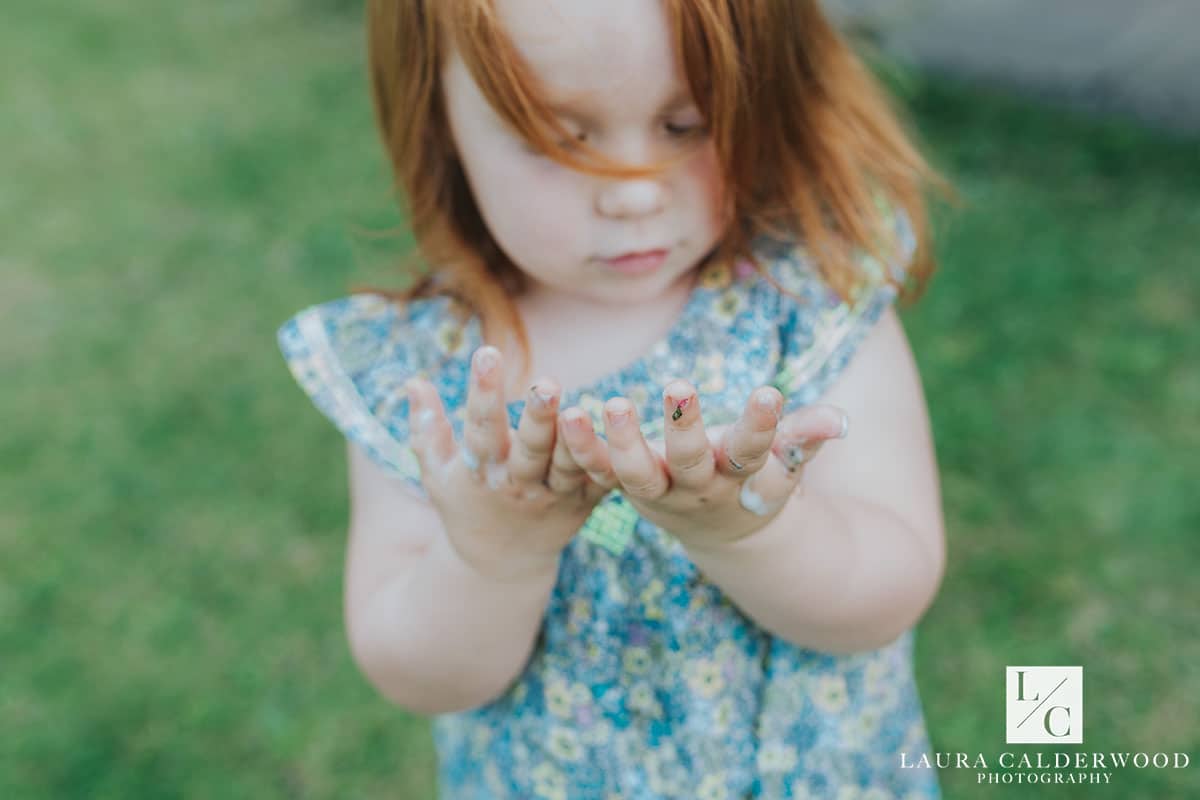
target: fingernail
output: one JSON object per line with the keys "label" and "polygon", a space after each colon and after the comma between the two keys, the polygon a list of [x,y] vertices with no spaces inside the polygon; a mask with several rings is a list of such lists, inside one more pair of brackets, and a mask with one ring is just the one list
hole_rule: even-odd
{"label": "fingernail", "polygon": [[777,395],[773,392],[763,390],[756,395],[756,401],[759,407],[765,410],[771,411],[775,415],[777,422],[781,416]]}
{"label": "fingernail", "polygon": [[475,357],[475,365],[478,374],[485,375],[491,372],[496,366],[498,362],[498,354],[493,348],[485,347],[477,351]]}
{"label": "fingernail", "polygon": [[849,416],[843,411],[841,430],[837,438],[842,439],[847,437],[849,429]]}
{"label": "fingernail", "polygon": [[587,429],[590,423],[590,417],[578,407],[573,406],[563,413],[561,418],[564,431],[570,435],[582,432]]}
{"label": "fingernail", "polygon": [[630,421],[632,409],[629,407],[621,407],[607,411],[608,420],[610,425],[614,427],[623,427]]}
{"label": "fingernail", "polygon": [[553,393],[539,388],[536,383],[530,387],[531,400],[535,403],[544,408],[549,406],[554,397]]}
{"label": "fingernail", "polygon": [[426,408],[422,408],[418,414],[416,422],[419,430],[425,430],[430,426],[434,418],[434,413],[432,409]]}

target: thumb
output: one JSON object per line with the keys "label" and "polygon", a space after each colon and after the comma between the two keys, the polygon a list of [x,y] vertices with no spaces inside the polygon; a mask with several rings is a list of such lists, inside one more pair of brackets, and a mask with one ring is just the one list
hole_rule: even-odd
{"label": "thumb", "polygon": [[772,446],[772,451],[791,472],[812,459],[824,443],[830,439],[846,438],[849,431],[849,416],[843,409],[829,404],[821,404],[802,408],[783,418],[777,429],[777,434]]}
{"label": "thumb", "polygon": [[409,439],[422,469],[422,474],[432,474],[453,457],[456,451],[453,429],[447,418],[439,396],[428,382],[415,376],[404,383],[409,405],[408,413]]}

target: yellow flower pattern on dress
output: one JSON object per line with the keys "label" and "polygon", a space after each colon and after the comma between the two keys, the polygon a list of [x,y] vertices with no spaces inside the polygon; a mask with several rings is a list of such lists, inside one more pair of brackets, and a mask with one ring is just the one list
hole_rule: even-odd
{"label": "yellow flower pattern on dress", "polygon": [[439,330],[438,342],[442,350],[448,354],[458,354],[461,350],[466,341],[461,326],[448,320]]}
{"label": "yellow flower pattern on dress", "polygon": [[601,748],[608,746],[612,742],[614,730],[612,723],[605,719],[601,719],[589,728],[584,728],[581,739],[585,744]]}
{"label": "yellow flower pattern on dress", "polygon": [[576,598],[571,601],[571,612],[567,623],[569,632],[575,634],[580,633],[583,627],[591,617],[591,605],[589,601],[583,598]]}
{"label": "yellow flower pattern on dress", "polygon": [[798,757],[795,746],[776,740],[762,742],[758,754],[758,767],[764,773],[783,773],[794,769],[798,761]]}
{"label": "yellow flower pattern on dress", "polygon": [[561,679],[547,681],[545,691],[545,700],[547,709],[557,718],[566,719],[570,717],[573,703],[572,694],[566,681]]}
{"label": "yellow flower pattern on dress", "polygon": [[717,704],[714,710],[713,719],[713,732],[718,735],[721,735],[728,731],[734,714],[734,707],[732,698],[728,697],[724,697]]}
{"label": "yellow flower pattern on dress", "polygon": [[723,289],[729,286],[733,277],[733,272],[729,266],[724,264],[713,263],[702,268],[699,278],[698,283],[701,288],[714,291]]}
{"label": "yellow flower pattern on dress", "polygon": [[533,770],[533,776],[534,784],[533,788],[535,796],[549,800],[567,800],[567,789],[565,775],[551,764],[543,762]]}
{"label": "yellow flower pattern on dress", "polygon": [[796,778],[790,785],[789,794],[793,800],[818,800],[818,796],[809,789],[808,781],[807,777]]}
{"label": "yellow flower pattern on dress", "polygon": [[727,779],[724,773],[718,773],[705,776],[697,790],[697,800],[731,800],[727,785]]}
{"label": "yellow flower pattern on dress", "polygon": [[643,605],[643,612],[646,619],[657,620],[665,619],[665,615],[661,606],[658,601],[663,592],[665,587],[660,579],[654,578],[646,588],[640,595],[640,600]]}
{"label": "yellow flower pattern on dress", "polygon": [[714,306],[714,310],[718,318],[724,321],[729,322],[735,319],[738,314],[743,309],[745,302],[741,293],[731,288],[721,294],[718,300]]}
{"label": "yellow flower pattern on dress", "polygon": [[716,697],[726,685],[719,664],[707,659],[701,659],[691,663],[691,673],[688,680],[688,684],[692,690],[702,697],[709,699]]}
{"label": "yellow flower pattern on dress", "polygon": [[848,716],[841,722],[840,735],[848,750],[860,749],[869,743],[878,732],[882,716],[880,711],[875,706],[867,706],[855,715]]}
{"label": "yellow flower pattern on dress", "polygon": [[[842,655],[818,652],[781,639],[762,628],[695,567],[677,539],[642,518],[618,490],[603,497],[565,549],[537,637],[521,672],[501,695],[477,708],[433,717],[440,800],[662,800],[666,798],[751,800],[939,800],[940,790],[934,770],[897,770],[897,750],[931,752],[913,670],[913,630],[873,653]],[[662,438],[661,391],[667,377],[686,376],[699,387],[706,425],[730,424],[737,419],[751,391],[764,383],[777,386],[785,396],[785,413],[817,401],[833,383],[896,294],[879,279],[883,265],[863,262],[871,281],[846,304],[832,292],[800,242],[756,241],[756,254],[769,275],[800,298],[784,297],[745,264],[702,268],[692,296],[673,328],[632,364],[562,396],[562,408],[579,404],[602,433],[604,400],[621,394],[635,403],[645,435]],[[409,443],[405,379],[420,374],[436,385],[457,439],[462,433],[470,355],[483,342],[481,322],[451,297],[431,297],[402,306],[376,295],[359,293],[303,310],[282,325],[276,339],[299,387],[339,430],[407,489],[424,496],[419,466]],[[892,217],[904,247],[891,273],[901,279],[914,242],[902,214]],[[508,404],[509,423],[515,428],[524,405]]]}
{"label": "yellow flower pattern on dress", "polygon": [[632,675],[645,675],[651,666],[651,661],[649,652],[645,647],[628,647],[623,654],[623,665],[626,673]]}
{"label": "yellow flower pattern on dress", "polygon": [[575,729],[560,726],[556,726],[550,730],[548,748],[551,754],[561,760],[573,762],[578,761],[583,757],[584,751],[579,734]]}
{"label": "yellow flower pattern on dress", "polygon": [[642,681],[634,685],[630,690],[628,696],[628,706],[632,710],[648,716],[657,718],[662,716],[661,705],[654,695],[653,689],[649,683]]}
{"label": "yellow flower pattern on dress", "polygon": [[837,674],[817,676],[810,685],[813,702],[823,711],[830,714],[838,714],[846,708],[848,701],[845,677]]}
{"label": "yellow flower pattern on dress", "polygon": [[877,787],[869,787],[864,789],[859,787],[848,786],[840,787],[836,796],[836,800],[898,800],[893,794]]}

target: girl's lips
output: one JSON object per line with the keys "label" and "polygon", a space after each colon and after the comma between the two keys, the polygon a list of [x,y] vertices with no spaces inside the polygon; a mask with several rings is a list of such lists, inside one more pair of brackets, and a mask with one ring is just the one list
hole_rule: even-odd
{"label": "girl's lips", "polygon": [[641,274],[655,270],[664,262],[669,254],[669,250],[665,249],[637,253],[613,259],[607,259],[603,261],[613,269],[624,274]]}

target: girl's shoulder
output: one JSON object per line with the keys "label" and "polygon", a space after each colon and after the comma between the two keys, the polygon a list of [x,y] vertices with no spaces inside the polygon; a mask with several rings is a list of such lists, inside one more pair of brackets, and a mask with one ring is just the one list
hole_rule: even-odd
{"label": "girl's shoulder", "polygon": [[312,402],[347,438],[359,444],[374,461],[419,489],[419,470],[414,453],[408,446],[407,401],[404,384],[412,376],[422,376],[436,385],[448,408],[455,406],[464,392],[470,351],[469,342],[474,324],[457,299],[446,296],[426,297],[400,302],[376,293],[356,293],[303,308],[281,324],[275,334],[279,349],[293,378]]}
{"label": "girl's shoulder", "polygon": [[797,306],[814,308],[844,306],[850,310],[864,299],[877,294],[880,289],[895,289],[887,280],[888,275],[903,284],[917,247],[916,234],[908,214],[900,207],[881,204],[880,209],[883,215],[884,228],[879,234],[894,255],[885,264],[868,253],[858,252],[855,259],[856,266],[862,272],[863,280],[852,293],[849,301],[844,301],[823,276],[814,257],[801,240],[777,238],[765,235],[755,240],[755,252],[765,264],[770,275],[783,287],[801,298]]}
{"label": "girl's shoulder", "polygon": [[884,263],[867,253],[858,253],[855,261],[862,278],[845,299],[822,275],[815,258],[802,242],[764,237],[756,242],[756,250],[773,280],[786,291],[782,292],[762,280],[754,289],[768,296],[762,302],[770,307],[773,318],[777,321],[781,345],[778,374],[775,383],[785,398],[785,413],[816,401],[845,367],[864,338],[898,296],[897,285],[903,285],[917,247],[915,232],[907,214],[899,207],[883,206],[886,229],[880,233],[891,245],[892,257]]}

